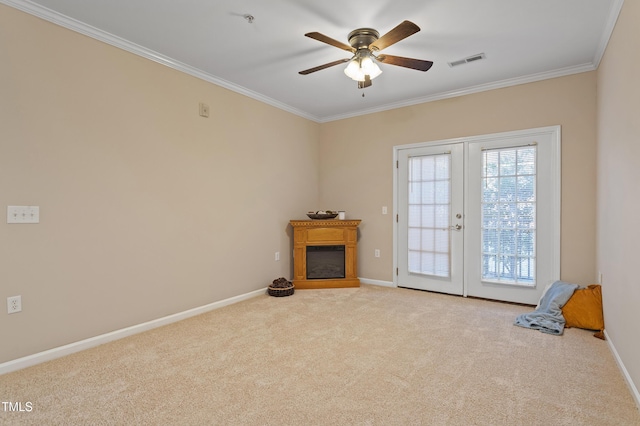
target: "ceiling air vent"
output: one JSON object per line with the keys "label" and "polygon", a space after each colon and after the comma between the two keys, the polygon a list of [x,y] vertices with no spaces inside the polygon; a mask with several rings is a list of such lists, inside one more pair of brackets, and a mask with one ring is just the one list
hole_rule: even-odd
{"label": "ceiling air vent", "polygon": [[486,58],[484,53],[480,53],[480,54],[473,55],[469,57],[451,62],[448,63],[450,67],[454,67],[460,65],[476,61],[481,60]]}

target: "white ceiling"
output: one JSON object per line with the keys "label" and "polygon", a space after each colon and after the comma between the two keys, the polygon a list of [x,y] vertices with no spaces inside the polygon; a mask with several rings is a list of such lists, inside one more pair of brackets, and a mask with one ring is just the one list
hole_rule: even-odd
{"label": "white ceiling", "polygon": [[[6,4],[307,118],[322,122],[490,89],[593,70],[597,68],[624,0],[268,0],[33,0],[0,0]],[[404,20],[410,20],[420,27],[421,31],[382,51],[387,54],[434,61],[431,71],[423,72],[385,64],[380,64],[383,74],[373,81],[373,86],[362,90],[343,73],[344,64],[304,76],[297,73],[302,70],[351,56],[348,52],[306,37],[304,33],[316,31],[348,45],[347,35],[353,28],[370,27],[384,34]],[[483,52],[487,59],[452,68],[447,63],[474,55]],[[255,16],[252,24],[244,18],[247,13]]]}

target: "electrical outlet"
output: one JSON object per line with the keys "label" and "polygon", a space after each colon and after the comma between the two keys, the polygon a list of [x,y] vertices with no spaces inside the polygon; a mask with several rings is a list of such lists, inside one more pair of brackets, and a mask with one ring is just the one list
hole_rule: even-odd
{"label": "electrical outlet", "polygon": [[21,312],[22,308],[21,303],[21,297],[20,295],[18,296],[7,297],[7,310],[8,314],[16,313]]}
{"label": "electrical outlet", "polygon": [[377,258],[381,257],[380,256],[380,251],[379,249],[375,249],[374,252],[374,256]]}
{"label": "electrical outlet", "polygon": [[204,103],[200,103],[199,106],[199,115],[202,117],[208,118],[209,116],[209,107],[208,105]]}

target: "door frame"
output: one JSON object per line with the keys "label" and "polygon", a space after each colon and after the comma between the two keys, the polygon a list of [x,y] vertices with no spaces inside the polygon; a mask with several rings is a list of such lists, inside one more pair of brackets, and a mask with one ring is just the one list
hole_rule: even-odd
{"label": "door frame", "polygon": [[[492,141],[511,138],[521,137],[538,134],[550,134],[552,139],[555,159],[549,171],[557,183],[554,187],[552,193],[553,200],[551,202],[553,211],[552,228],[552,260],[551,264],[552,274],[555,280],[560,280],[561,208],[561,125],[543,127],[457,138],[393,146],[393,212],[394,216],[393,225],[393,286],[398,288],[398,231],[399,199],[397,186],[399,179],[398,173],[399,155],[400,150],[458,143],[463,143],[465,147],[465,160],[468,155],[468,143],[473,142]],[[468,268],[465,268],[463,276],[463,296],[468,297]],[[467,172],[468,164],[465,163],[464,189],[465,193],[468,191],[469,177]],[[468,236],[465,232],[464,241],[465,259],[467,256],[466,250],[469,246]],[[548,283],[537,283],[540,294]],[[468,216],[469,205],[465,202],[464,209],[465,220]]]}
{"label": "door frame", "polygon": [[[414,274],[398,266],[396,277],[399,281],[401,276],[405,281],[401,284],[409,288],[422,289],[450,294],[462,295],[464,290],[464,233],[459,230],[451,230],[454,225],[464,226],[464,218],[458,219],[453,218],[454,213],[464,215],[465,161],[465,148],[463,143],[455,143],[444,145],[434,145],[430,144],[425,146],[408,148],[398,150],[399,159],[398,174],[403,168],[404,164],[407,168],[411,158],[449,153],[450,163],[451,192],[450,197],[450,224],[448,232],[450,234],[449,247],[450,254],[458,253],[458,256],[450,256],[450,273],[448,277],[442,277],[431,275]],[[398,238],[397,244],[404,242],[405,232],[396,234]],[[396,252],[398,261],[409,259],[404,259],[400,251]],[[402,218],[408,220],[408,210],[404,209]],[[397,188],[399,201],[400,195],[404,193],[402,188]],[[402,227],[403,231],[408,231],[409,223],[405,222],[406,228]],[[403,205],[397,204],[399,215]],[[400,230],[400,222],[396,221]]]}

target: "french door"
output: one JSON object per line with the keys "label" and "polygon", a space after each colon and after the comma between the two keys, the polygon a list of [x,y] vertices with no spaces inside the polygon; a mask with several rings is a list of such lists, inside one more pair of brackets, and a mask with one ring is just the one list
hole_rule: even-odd
{"label": "french door", "polygon": [[394,204],[396,211],[394,262],[396,267],[395,286],[523,303],[536,304],[547,284],[559,279],[560,203],[560,127],[553,127],[396,147],[394,151],[397,165],[395,179]]}
{"label": "french door", "polygon": [[400,286],[463,295],[463,202],[464,170],[463,163],[464,145],[460,143],[442,145],[433,145],[400,150],[398,158],[398,172],[402,177],[402,181],[398,188],[399,199],[403,201],[398,206],[398,217],[402,225],[398,237],[398,246],[404,248],[398,252],[398,264],[403,266],[398,269]]}

